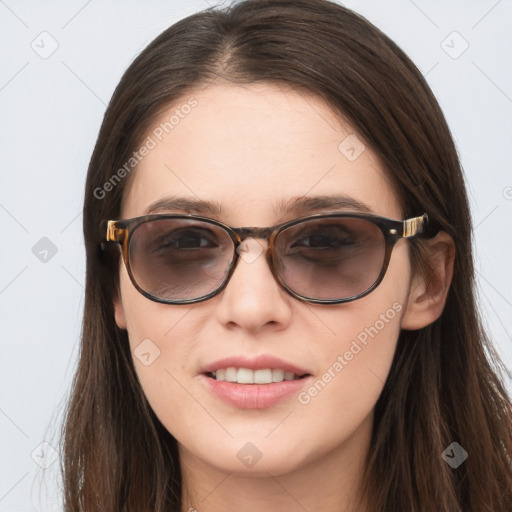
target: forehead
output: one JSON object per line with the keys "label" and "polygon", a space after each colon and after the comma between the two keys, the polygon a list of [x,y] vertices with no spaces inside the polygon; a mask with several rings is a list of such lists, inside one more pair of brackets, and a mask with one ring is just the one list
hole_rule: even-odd
{"label": "forehead", "polygon": [[367,206],[374,213],[394,218],[401,218],[401,209],[386,172],[371,148],[365,145],[348,123],[342,120],[318,97],[273,84],[217,85],[197,89],[172,104],[155,119],[142,144],[150,149],[140,152],[137,165],[124,196],[122,218],[128,218],[146,214],[150,205],[169,198],[209,202],[214,204],[219,212],[211,215],[233,225],[265,225],[275,223],[281,209],[296,198],[341,195]]}

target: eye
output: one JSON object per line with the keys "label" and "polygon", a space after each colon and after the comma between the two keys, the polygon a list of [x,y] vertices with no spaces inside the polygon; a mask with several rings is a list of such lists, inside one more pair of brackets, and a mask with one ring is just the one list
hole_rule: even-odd
{"label": "eye", "polygon": [[217,238],[213,232],[209,230],[201,228],[197,228],[193,229],[189,228],[185,228],[181,229],[176,229],[159,236],[153,243],[154,247],[153,251],[157,251],[169,249],[184,250],[194,250],[218,247]]}
{"label": "eye", "polygon": [[329,236],[324,235],[326,234],[313,234],[311,235],[302,237],[299,241],[295,242],[291,247],[296,247],[301,246],[310,248],[325,249],[333,249],[351,245],[353,245],[349,238],[344,238]]}
{"label": "eye", "polygon": [[357,237],[347,232],[347,230],[336,226],[330,227],[324,226],[321,228],[317,228],[313,230],[304,230],[297,235],[290,248],[296,248],[301,247],[313,249],[338,249],[353,246],[357,241]]}

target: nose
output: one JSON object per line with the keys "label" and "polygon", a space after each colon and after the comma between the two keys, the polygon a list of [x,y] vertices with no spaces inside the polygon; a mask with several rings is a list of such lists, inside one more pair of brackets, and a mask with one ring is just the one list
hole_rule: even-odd
{"label": "nose", "polygon": [[225,288],[218,296],[218,303],[216,314],[219,321],[226,325],[236,325],[246,330],[255,332],[264,328],[267,324],[279,328],[284,328],[290,323],[293,298],[281,287],[274,277],[267,262],[266,255],[267,245],[265,241],[248,238],[238,248],[239,259],[230,280]]}

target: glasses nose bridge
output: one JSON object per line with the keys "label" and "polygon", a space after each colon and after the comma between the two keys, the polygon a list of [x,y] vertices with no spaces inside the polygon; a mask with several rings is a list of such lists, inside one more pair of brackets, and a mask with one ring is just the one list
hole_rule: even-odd
{"label": "glasses nose bridge", "polygon": [[275,228],[276,227],[242,227],[233,229],[239,238],[241,242],[250,237],[254,238],[263,239],[268,242]]}

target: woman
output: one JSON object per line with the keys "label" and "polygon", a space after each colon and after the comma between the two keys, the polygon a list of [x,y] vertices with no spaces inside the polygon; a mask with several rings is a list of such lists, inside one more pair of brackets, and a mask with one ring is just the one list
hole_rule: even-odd
{"label": "woman", "polygon": [[503,512],[512,510],[512,407],[499,376],[500,363],[483,331],[475,302],[470,217],[463,176],[451,135],[438,105],[420,72],[394,43],[362,17],[327,0],[245,0],[223,10],[208,9],[176,23],[152,42],[134,61],[121,80],[108,107],[88,171],[84,209],[87,274],[82,349],[63,435],[65,510],[187,511],[262,510]]}

